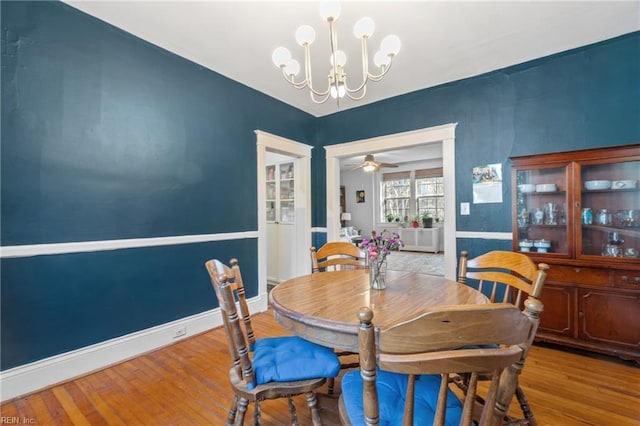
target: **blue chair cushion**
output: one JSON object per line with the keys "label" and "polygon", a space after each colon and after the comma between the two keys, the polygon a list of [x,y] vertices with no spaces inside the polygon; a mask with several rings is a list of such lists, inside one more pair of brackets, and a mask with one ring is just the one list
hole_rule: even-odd
{"label": "blue chair cushion", "polygon": [[[408,377],[407,375],[383,371],[378,369],[376,383],[379,405],[380,426],[390,426],[401,425],[404,408]],[[437,405],[438,395],[441,379],[440,375],[423,375],[417,377],[415,385],[414,412],[413,424],[417,426],[429,426],[433,425]],[[348,416],[353,426],[364,425],[363,388],[363,383],[360,371],[354,370],[348,372],[344,375],[341,383],[343,398]],[[445,424],[459,426],[462,414],[462,404],[453,392],[449,389],[447,399],[446,420]]]}
{"label": "blue chair cushion", "polygon": [[337,376],[340,370],[340,362],[333,349],[315,344],[296,336],[284,336],[272,338],[262,338],[257,340],[254,348],[253,365],[257,384],[262,384],[274,381],[280,382],[319,378],[332,378]]}

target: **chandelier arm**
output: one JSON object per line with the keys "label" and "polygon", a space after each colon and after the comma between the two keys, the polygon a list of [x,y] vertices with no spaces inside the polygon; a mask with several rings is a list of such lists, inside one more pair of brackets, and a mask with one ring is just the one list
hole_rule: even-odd
{"label": "chandelier arm", "polygon": [[[320,91],[313,87],[312,74],[312,70],[310,56],[310,48],[309,44],[304,44],[304,55],[305,75],[306,87],[308,87],[310,91],[310,97],[314,103],[324,103],[328,99],[330,92],[330,83],[325,91]],[[324,98],[319,101],[314,97],[317,96]],[[305,86],[299,87],[301,88]]]}
{"label": "chandelier arm", "polygon": [[305,78],[304,80],[297,82],[296,83],[295,78],[296,77],[287,75],[287,74],[284,67],[281,67],[283,76],[288,83],[289,83],[297,89],[301,89],[308,86],[309,84],[308,79]]}
{"label": "chandelier arm", "polygon": [[345,79],[344,86],[346,92],[351,100],[361,100],[364,96],[364,94],[360,96],[355,96],[354,94],[358,93],[365,89],[364,91],[366,94],[366,85],[369,79],[370,74],[368,71],[368,57],[367,38],[366,36],[362,38],[361,47],[362,73],[362,82],[358,88],[352,89],[348,88]]}
{"label": "chandelier arm", "polygon": [[376,82],[381,81],[383,77],[387,74],[390,69],[393,62],[393,58],[389,63],[388,66],[384,67],[381,73],[377,75],[372,74],[368,74],[368,79]]}
{"label": "chandelier arm", "polygon": [[311,91],[309,92],[310,94],[311,99],[314,103],[319,104],[325,103],[330,97],[330,90],[328,90],[322,95],[317,95],[322,97],[321,98],[320,100],[319,100],[314,97],[317,96],[315,92]]}
{"label": "chandelier arm", "polygon": [[350,99],[355,101],[362,100],[366,94],[366,90],[367,88],[366,84],[362,86],[360,90],[362,93],[358,96],[356,96],[353,94],[359,92],[357,91],[351,92],[347,91],[346,94]]}
{"label": "chandelier arm", "polygon": [[310,62],[310,49],[309,44],[306,43],[304,46],[304,61],[305,77],[309,87],[312,92],[313,92],[312,76],[312,72]]}

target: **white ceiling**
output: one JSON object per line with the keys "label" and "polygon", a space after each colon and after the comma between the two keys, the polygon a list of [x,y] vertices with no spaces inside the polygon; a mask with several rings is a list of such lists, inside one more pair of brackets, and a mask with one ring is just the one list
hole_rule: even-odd
{"label": "white ceiling", "polygon": [[385,35],[395,33],[402,39],[402,48],[389,73],[380,83],[370,83],[365,101],[342,101],[339,108],[333,100],[321,105],[312,104],[307,91],[291,88],[271,61],[272,50],[281,45],[289,48],[301,63],[303,50],[295,43],[294,34],[298,25],[309,24],[315,28],[317,35],[312,48],[312,64],[317,83],[325,83],[328,69],[328,26],[319,18],[317,1],[171,1],[147,0],[130,1],[64,0],[70,5],[165,49],[316,116],[321,116],[417,90],[469,77],[635,31],[640,30],[640,1],[436,1],[350,1],[342,3],[342,13],[338,21],[339,45],[348,55],[347,71],[353,84],[359,82],[359,43],[352,35],[353,24],[361,17],[370,16],[376,22],[376,31],[369,42],[372,55]]}

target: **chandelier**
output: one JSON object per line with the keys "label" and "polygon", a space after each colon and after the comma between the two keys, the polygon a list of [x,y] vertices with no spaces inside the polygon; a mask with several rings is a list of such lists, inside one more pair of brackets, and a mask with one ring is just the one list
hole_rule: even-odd
{"label": "chandelier", "polygon": [[356,101],[363,99],[366,94],[368,81],[380,81],[389,71],[393,59],[400,49],[401,43],[399,38],[395,35],[388,35],[381,41],[380,50],[374,55],[373,62],[380,72],[372,74],[369,70],[369,62],[367,42],[374,32],[375,24],[371,18],[363,17],[354,25],[353,34],[361,41],[362,77],[362,82],[355,87],[349,87],[345,67],[347,56],[343,51],[338,49],[338,38],[336,28],[336,22],[339,17],[341,8],[339,1],[323,1],[320,6],[320,15],[329,25],[331,51],[329,58],[330,68],[328,74],[328,83],[325,90],[319,90],[313,85],[310,54],[310,46],[315,39],[315,31],[310,25],[303,25],[298,28],[295,34],[296,41],[304,50],[304,78],[296,82],[296,77],[299,73],[301,68],[299,62],[292,58],[291,52],[286,47],[279,47],[274,50],[272,57],[274,64],[281,69],[284,77],[289,83],[297,89],[309,88],[311,100],[318,104],[326,102],[330,97],[335,98],[339,107],[341,98],[345,96]]}

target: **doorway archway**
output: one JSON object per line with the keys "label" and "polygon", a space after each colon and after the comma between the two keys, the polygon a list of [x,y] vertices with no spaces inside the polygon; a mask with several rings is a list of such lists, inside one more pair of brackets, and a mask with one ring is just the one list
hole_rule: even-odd
{"label": "doorway archway", "polygon": [[292,264],[295,269],[292,273],[296,275],[305,275],[310,269],[310,259],[308,253],[311,242],[311,156],[312,146],[261,131],[256,129],[257,165],[258,248],[258,278],[259,284],[260,306],[263,310],[267,310],[267,255],[266,180],[266,159],[268,151],[282,154],[294,158],[295,182],[295,224],[294,239],[291,243],[292,247]]}
{"label": "doorway archway", "polygon": [[327,241],[337,240],[339,236],[340,218],[339,190],[340,174],[340,157],[359,155],[394,149],[406,148],[438,142],[442,142],[442,149],[445,201],[445,218],[454,218],[444,221],[444,265],[445,277],[449,279],[455,279],[457,258],[456,230],[455,163],[455,129],[458,123],[452,123],[433,127],[361,140],[324,147],[326,152],[326,200],[327,208],[326,217]]}

